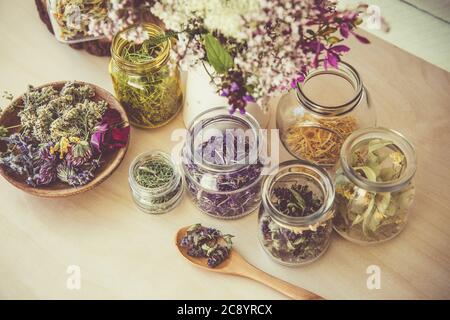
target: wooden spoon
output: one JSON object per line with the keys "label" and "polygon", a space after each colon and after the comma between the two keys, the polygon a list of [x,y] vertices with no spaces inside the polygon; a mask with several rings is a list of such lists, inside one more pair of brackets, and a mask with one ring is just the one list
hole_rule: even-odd
{"label": "wooden spoon", "polygon": [[207,259],[192,257],[187,254],[187,249],[180,246],[181,239],[187,234],[187,229],[190,227],[184,227],[177,232],[176,237],[176,245],[181,254],[194,265],[209,271],[240,276],[252,279],[268,286],[280,292],[293,299],[302,300],[322,300],[323,298],[309,291],[286,282],[270,275],[260,270],[249,263],[232,248],[229,258],[213,269],[207,266]]}

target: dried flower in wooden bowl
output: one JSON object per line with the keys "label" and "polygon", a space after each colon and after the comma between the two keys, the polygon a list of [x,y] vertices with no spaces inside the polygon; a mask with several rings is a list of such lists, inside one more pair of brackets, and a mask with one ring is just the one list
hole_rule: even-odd
{"label": "dried flower in wooden bowl", "polygon": [[91,189],[109,177],[122,161],[127,149],[130,129],[125,111],[110,93],[94,85],[81,82],[57,82],[35,87],[30,87],[26,93],[14,101],[0,116],[0,174],[14,186],[33,195],[45,197],[62,197],[77,194]]}

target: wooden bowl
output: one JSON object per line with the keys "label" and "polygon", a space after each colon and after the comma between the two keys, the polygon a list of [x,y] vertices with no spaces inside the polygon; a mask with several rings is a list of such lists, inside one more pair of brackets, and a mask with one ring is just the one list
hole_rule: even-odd
{"label": "wooden bowl", "polygon": [[[102,155],[100,167],[95,172],[95,178],[87,184],[82,186],[74,187],[60,181],[56,181],[46,186],[33,187],[26,184],[24,177],[12,172],[5,167],[0,166],[0,173],[6,180],[19,189],[35,196],[53,198],[65,197],[82,193],[92,189],[107,179],[121,163],[126,153],[128,146],[128,142],[126,147],[109,152]],[[128,124],[128,118],[124,109],[111,93],[95,85],[79,81],[74,82],[78,84],[87,84],[94,88],[95,92],[94,101],[103,100],[107,102],[109,107],[118,110],[123,120]],[[20,119],[17,114],[19,110],[13,106],[22,104],[23,94],[11,103],[0,116],[0,126],[8,127],[20,124]],[[51,86],[60,91],[67,81],[61,81],[46,84],[35,88],[39,88]],[[0,142],[0,150],[5,150],[6,146],[5,142]],[[10,130],[11,134],[15,130]]]}

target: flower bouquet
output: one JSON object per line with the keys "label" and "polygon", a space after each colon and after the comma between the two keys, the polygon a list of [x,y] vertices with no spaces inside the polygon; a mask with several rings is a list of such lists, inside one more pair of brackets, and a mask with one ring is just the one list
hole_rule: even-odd
{"label": "flower bouquet", "polygon": [[179,38],[175,47],[175,55],[182,67],[192,66],[199,62],[212,66],[213,72],[209,72],[209,68],[205,68],[220,95],[227,98],[232,112],[236,110],[243,112],[250,102],[255,102],[262,106],[266,106],[268,99],[280,91],[296,87],[297,83],[303,80],[308,71],[322,63],[327,67],[337,68],[342,55],[349,51],[349,47],[343,44],[344,40],[354,35],[361,43],[369,43],[367,39],[356,33],[356,29],[362,21],[360,16],[368,6],[360,5],[354,9],[337,10],[337,1],[325,0],[250,0],[246,1],[234,0],[160,0],[155,2],[151,10],[153,14],[161,20],[171,32],[167,34]]}
{"label": "flower bouquet", "polygon": [[30,87],[26,93],[5,110],[0,119],[0,171],[11,183],[31,193],[50,197],[72,194],[87,190],[105,179],[118,165],[124,156],[128,143],[130,128],[124,111],[114,98],[104,90],[95,86],[79,82],[61,82],[55,84],[42,86],[37,88]]}

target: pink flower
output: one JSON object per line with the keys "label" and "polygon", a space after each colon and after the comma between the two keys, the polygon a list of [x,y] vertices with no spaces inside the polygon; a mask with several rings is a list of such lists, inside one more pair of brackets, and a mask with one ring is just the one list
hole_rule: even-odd
{"label": "pink flower", "polygon": [[128,125],[124,127],[119,127],[123,121],[120,114],[117,110],[113,109],[108,109],[105,113],[100,124],[97,125],[94,133],[91,137],[91,145],[94,150],[99,153],[106,151],[111,151],[116,149],[125,147],[128,142],[130,131],[130,126]]}

